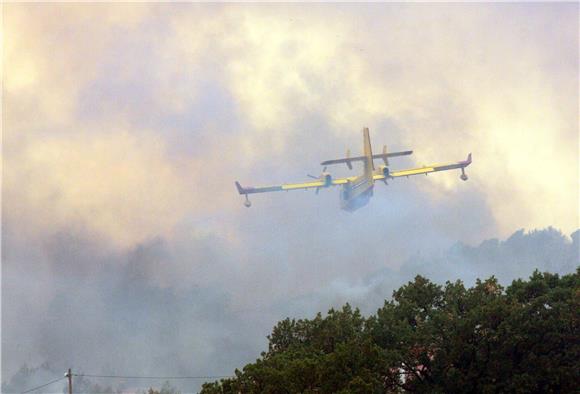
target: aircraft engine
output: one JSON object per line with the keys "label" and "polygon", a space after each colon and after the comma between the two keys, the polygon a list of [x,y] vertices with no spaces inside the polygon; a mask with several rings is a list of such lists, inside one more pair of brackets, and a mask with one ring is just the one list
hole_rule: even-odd
{"label": "aircraft engine", "polygon": [[390,170],[389,170],[388,166],[384,165],[381,165],[380,168],[381,173],[386,177],[384,178],[389,178],[390,174]]}
{"label": "aircraft engine", "polygon": [[332,178],[331,174],[325,173],[322,174],[322,179],[324,183],[324,187],[328,187],[332,185]]}

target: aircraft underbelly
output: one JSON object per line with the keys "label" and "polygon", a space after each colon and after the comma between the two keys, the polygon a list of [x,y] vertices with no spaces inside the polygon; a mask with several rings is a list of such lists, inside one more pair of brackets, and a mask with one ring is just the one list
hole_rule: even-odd
{"label": "aircraft underbelly", "polygon": [[363,190],[362,188],[354,192],[349,195],[345,195],[346,188],[343,192],[341,200],[341,209],[352,212],[368,204],[373,194],[373,184],[368,184]]}

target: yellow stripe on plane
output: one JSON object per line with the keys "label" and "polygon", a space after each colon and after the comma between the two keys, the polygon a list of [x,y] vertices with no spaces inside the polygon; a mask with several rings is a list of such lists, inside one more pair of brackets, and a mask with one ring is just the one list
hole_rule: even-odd
{"label": "yellow stripe on plane", "polygon": [[[327,185],[322,181],[314,181],[316,182],[311,182],[291,184],[287,184],[281,185],[281,190],[290,190],[303,189],[319,187],[324,187]],[[350,177],[344,178],[333,179],[331,185],[342,185],[352,181],[356,179],[356,177]]]}
{"label": "yellow stripe on plane", "polygon": [[306,188],[320,187],[324,186],[324,183],[320,181],[316,182],[312,182],[296,184],[285,184],[281,186],[282,190],[290,190]]}
{"label": "yellow stripe on plane", "polygon": [[395,177],[407,176],[428,173],[433,172],[436,170],[432,167],[423,167],[425,168],[408,169],[410,170],[395,171],[390,173],[390,176]]}
{"label": "yellow stripe on plane", "polygon": [[342,185],[353,181],[358,177],[354,176],[353,177],[343,178],[334,179],[332,182],[333,185]]}

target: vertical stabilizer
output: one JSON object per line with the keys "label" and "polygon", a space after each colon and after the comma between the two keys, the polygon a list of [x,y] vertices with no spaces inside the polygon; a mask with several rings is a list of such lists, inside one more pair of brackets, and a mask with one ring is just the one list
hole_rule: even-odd
{"label": "vertical stabilizer", "polygon": [[370,139],[369,130],[366,126],[363,130],[364,142],[364,151],[365,161],[364,170],[364,174],[367,179],[373,179],[373,174],[374,166],[373,161],[371,144]]}

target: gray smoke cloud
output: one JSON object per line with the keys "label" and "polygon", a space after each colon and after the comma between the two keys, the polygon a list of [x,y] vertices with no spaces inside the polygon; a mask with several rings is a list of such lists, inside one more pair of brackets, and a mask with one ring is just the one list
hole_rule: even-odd
{"label": "gray smoke cloud", "polygon": [[519,230],[505,240],[489,239],[473,247],[460,241],[447,250],[429,254],[419,253],[407,259],[399,269],[385,268],[370,274],[353,285],[348,283],[337,281],[317,292],[296,300],[290,305],[288,310],[296,312],[307,309],[313,314],[318,308],[324,310],[324,305],[338,306],[347,302],[360,308],[364,313],[372,313],[383,304],[384,300],[389,298],[394,290],[413,279],[417,275],[421,275],[439,284],[460,280],[468,286],[474,285],[476,280],[494,276],[504,285],[510,284],[513,280],[530,276],[534,270],[563,274],[574,272],[580,264],[580,229],[569,237],[553,227],[542,230],[527,231]]}
{"label": "gray smoke cloud", "polygon": [[[138,246],[126,254],[95,254],[96,246],[83,239],[61,235],[50,241],[46,263],[54,269],[49,276],[31,276],[31,272],[23,272],[7,258],[3,274],[3,362],[4,374],[25,362],[33,364],[40,359],[46,360],[52,370],[63,371],[71,365],[77,373],[94,373],[166,376],[221,375],[230,373],[240,362],[250,360],[264,340],[263,335],[257,336],[252,322],[232,309],[231,294],[226,285],[196,286],[184,290],[157,282],[157,273],[163,271],[163,265],[176,263],[181,256],[172,256],[165,242],[158,239]],[[31,282],[46,295],[45,281],[52,279],[51,296],[32,300],[22,294],[22,287]],[[28,387],[22,383],[15,383],[6,389],[11,393]],[[202,252],[186,256],[189,261],[206,258]],[[29,387],[39,382],[46,374],[40,375],[26,382]],[[220,247],[218,243],[200,245],[195,248]],[[224,261],[219,257],[212,256],[212,261]],[[85,274],[88,268],[92,272],[88,278]]]}

